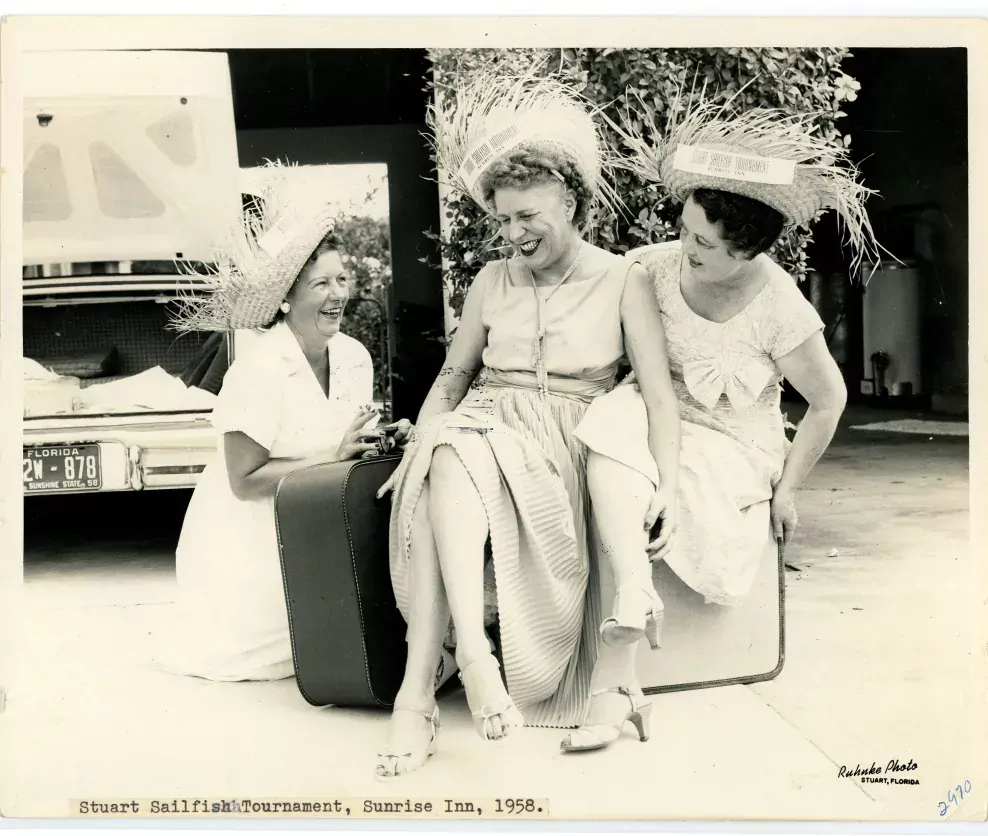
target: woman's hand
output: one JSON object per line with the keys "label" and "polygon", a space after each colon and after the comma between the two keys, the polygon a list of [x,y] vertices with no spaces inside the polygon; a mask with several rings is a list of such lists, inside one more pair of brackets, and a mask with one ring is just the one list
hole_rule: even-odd
{"label": "woman's hand", "polygon": [[[399,430],[394,434],[402,450],[415,442],[418,436],[417,428],[405,419],[397,422]],[[380,499],[393,490],[406,469],[409,456],[405,455],[397,467],[386,481],[379,489],[376,495],[377,499]]]}
{"label": "woman's hand", "polygon": [[[342,441],[337,449],[337,461],[343,461],[358,458],[369,458],[379,454],[379,446],[376,440],[382,437],[385,433],[380,429],[362,429],[373,418],[378,410],[372,405],[367,405],[359,409],[353,420],[346,430]],[[363,439],[375,439],[374,441],[368,442]]]}
{"label": "woman's hand", "polygon": [[397,481],[399,466],[391,475],[386,481],[377,491],[376,498],[380,499],[392,491]]}
{"label": "woman's hand", "polygon": [[788,545],[792,539],[796,527],[798,523],[798,518],[792,492],[785,488],[777,488],[773,495],[770,506],[770,517],[774,536],[777,541],[782,541],[784,545]]}
{"label": "woman's hand", "polygon": [[400,420],[386,426],[384,430],[394,430],[393,436],[395,444],[398,448],[403,448],[412,441],[412,436],[415,428],[409,419],[400,419]]}
{"label": "woman's hand", "polygon": [[408,456],[404,456],[400,461],[398,465],[387,480],[377,491],[376,498],[380,499],[392,491],[401,479],[407,467],[408,460]]}
{"label": "woman's hand", "polygon": [[[646,548],[650,561],[656,562],[665,558],[671,547],[678,524],[678,499],[675,491],[667,487],[660,487],[655,491],[648,510],[645,521],[645,529],[650,540]],[[658,538],[651,539],[653,530],[657,521],[661,522]]]}

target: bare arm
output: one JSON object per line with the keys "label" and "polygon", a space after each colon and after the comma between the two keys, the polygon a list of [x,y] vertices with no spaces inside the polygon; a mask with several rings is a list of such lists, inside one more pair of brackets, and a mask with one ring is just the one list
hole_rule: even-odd
{"label": "bare arm", "polygon": [[[661,490],[669,495],[668,501],[673,502],[678,488],[678,475],[680,444],[680,425],[678,401],[671,379],[665,336],[656,296],[647,272],[641,265],[635,265],[629,273],[621,302],[621,316],[625,337],[626,350],[644,401],[648,417],[649,448],[658,468]],[[650,529],[655,520],[654,515],[647,523]]]}
{"label": "bare arm", "polygon": [[798,347],[776,360],[781,373],[808,402],[809,408],[800,424],[787,458],[776,492],[791,493],[799,487],[830,444],[846,404],[847,392],[840,370],[828,350],[822,333],[816,332]]}
{"label": "bare arm", "polygon": [[487,329],[483,324],[481,316],[483,297],[486,290],[486,279],[479,273],[478,278],[471,286],[467,294],[459,322],[444,364],[429,392],[418,415],[417,423],[421,425],[438,415],[453,411],[463,399],[482,365],[482,354],[487,342]]}
{"label": "bare arm", "polygon": [[337,451],[332,454],[296,459],[271,459],[269,450],[241,431],[223,433],[225,460],[232,493],[240,500],[253,500],[274,495],[281,480],[292,472],[312,465],[363,457],[376,454],[377,443],[364,440],[379,437],[383,432],[379,429],[362,430],[375,413],[372,409],[361,409],[345,432]]}
{"label": "bare arm", "polygon": [[[426,397],[417,418],[417,425],[423,425],[439,415],[451,412],[460,404],[481,368],[483,351],[487,344],[487,330],[482,321],[482,305],[487,283],[482,270],[468,291],[456,332],[442,368]],[[394,489],[407,460],[407,456],[376,493],[378,499]],[[411,427],[402,427],[395,439],[401,444],[408,438],[414,440]]]}

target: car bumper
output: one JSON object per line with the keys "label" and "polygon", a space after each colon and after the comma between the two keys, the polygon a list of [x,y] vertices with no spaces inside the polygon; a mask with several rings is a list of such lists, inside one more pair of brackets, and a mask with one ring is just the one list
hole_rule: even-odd
{"label": "car bumper", "polygon": [[69,446],[94,445],[99,449],[100,478],[98,487],[79,486],[62,489],[24,480],[24,495],[134,491],[193,488],[199,475],[216,454],[216,434],[208,420],[208,414],[184,414],[180,417],[152,415],[128,416],[79,416],[24,421],[23,444],[26,464],[28,454],[36,455],[50,448]]}

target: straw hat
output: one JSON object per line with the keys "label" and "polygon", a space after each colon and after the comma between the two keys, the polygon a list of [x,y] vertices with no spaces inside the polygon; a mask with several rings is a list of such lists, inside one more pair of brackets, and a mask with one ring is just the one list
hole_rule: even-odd
{"label": "straw hat", "polygon": [[788,227],[809,226],[824,210],[835,210],[853,254],[854,270],[865,257],[877,263],[881,246],[876,242],[864,204],[875,192],[861,184],[858,171],[843,148],[835,146],[816,133],[815,114],[792,114],[779,109],[762,108],[739,112],[730,110],[731,99],[721,105],[706,100],[701,100],[686,109],[674,101],[667,133],[663,136],[653,122],[638,131],[627,118],[621,126],[611,122],[632,152],[614,164],[661,185],[676,199],[684,202],[695,189],[708,188],[745,196],[778,210]]}
{"label": "straw hat", "polygon": [[[243,222],[232,229],[226,237],[213,245],[214,266],[207,273],[207,289],[200,295],[183,297],[171,324],[172,329],[180,331],[226,331],[262,328],[273,322],[285,297],[320,241],[334,228],[336,213],[324,198],[297,182],[292,183],[287,175],[291,166],[269,161],[266,166],[270,173],[260,197],[248,206]],[[202,276],[195,268],[185,265],[187,273]]]}
{"label": "straw hat", "polygon": [[619,201],[607,177],[610,163],[593,118],[594,106],[555,77],[539,77],[536,67],[520,77],[503,77],[487,71],[453,94],[440,94],[438,102],[429,107],[427,123],[432,132],[430,140],[436,155],[437,166],[453,188],[469,196],[489,214],[494,214],[494,207],[484,199],[485,175],[495,162],[518,150],[557,152],[573,163],[595,202],[615,206]]}

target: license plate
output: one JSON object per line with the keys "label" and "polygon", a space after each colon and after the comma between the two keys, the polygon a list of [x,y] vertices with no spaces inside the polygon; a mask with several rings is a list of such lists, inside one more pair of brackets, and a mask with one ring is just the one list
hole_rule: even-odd
{"label": "license plate", "polygon": [[72,491],[99,490],[102,486],[100,448],[97,444],[85,445],[58,445],[27,447],[23,448],[23,475],[24,487],[27,492]]}

